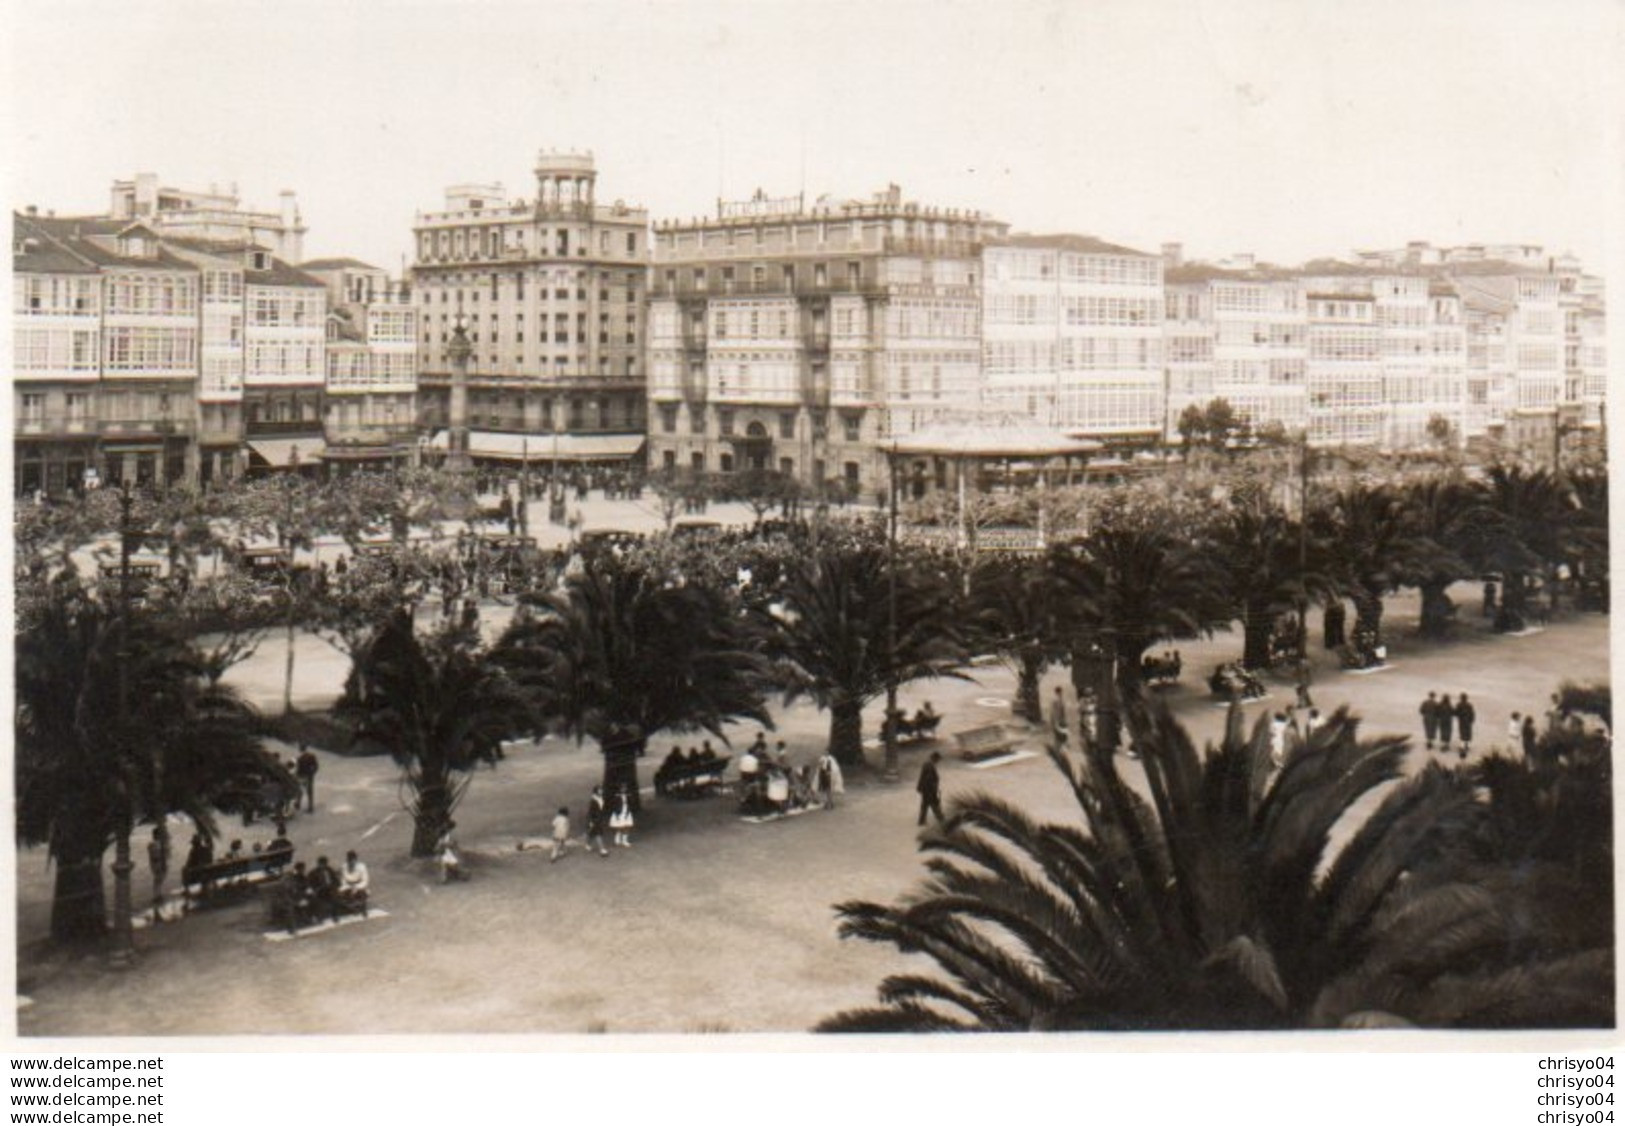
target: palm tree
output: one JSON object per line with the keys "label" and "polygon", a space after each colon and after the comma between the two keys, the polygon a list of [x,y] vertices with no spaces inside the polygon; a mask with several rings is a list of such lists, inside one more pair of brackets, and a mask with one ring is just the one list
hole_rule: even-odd
{"label": "palm tree", "polygon": [[[943,974],[901,973],[880,983],[880,1006],[837,1014],[819,1027],[830,1031],[1281,1028],[1415,1022],[1448,1013],[1459,979],[1476,975],[1504,995],[1581,975],[1567,957],[1549,958],[1509,941],[1507,919],[1519,913],[1501,885],[1486,887],[1451,867],[1452,846],[1469,837],[1479,817],[1471,777],[1435,765],[1402,782],[1403,739],[1359,739],[1356,720],[1342,709],[1273,770],[1263,720],[1247,738],[1235,708],[1222,743],[1202,757],[1164,707],[1130,710],[1145,769],[1144,781],[1119,775],[1117,758],[1088,743],[1081,772],[1061,753],[1051,754],[1078,803],[1075,822],[1044,825],[1003,799],[978,794],[958,802],[943,828],[922,838],[930,876],[919,890],[893,907],[854,901],[837,905],[841,934],[928,955]],[[1338,848],[1333,830],[1352,809],[1376,804]],[[1483,1009],[1458,1005],[1457,1019],[1470,1024]]]}
{"label": "palm tree", "polygon": [[475,766],[488,759],[497,743],[523,729],[530,715],[525,698],[506,672],[480,652],[467,632],[453,628],[419,638],[406,611],[391,613],[357,655],[353,695],[342,705],[357,721],[356,742],[384,747],[400,766],[414,825],[411,856],[431,856],[472,779]]}
{"label": "palm tree", "polygon": [[180,811],[191,816],[205,835],[213,835],[211,809],[236,780],[264,768],[256,716],[233,692],[210,682],[196,653],[155,614],[133,613],[122,636],[117,613],[96,600],[69,569],[28,602],[28,619],[20,620],[16,648],[16,803],[18,837],[24,844],[44,844],[57,868],[50,927],[53,940],[77,941],[102,937],[108,925],[101,862],[115,839],[127,843],[136,825]]}
{"label": "palm tree", "polygon": [[760,635],[736,598],[714,585],[674,577],[649,557],[594,553],[580,572],[568,578],[562,590],[541,601],[537,614],[516,618],[496,644],[494,656],[531,694],[537,714],[575,738],[592,737],[604,752],[606,793],[625,786],[635,807],[638,801],[636,762],[656,732],[703,729],[724,740],[723,725],[743,718],[772,726],[764,701],[772,682]]}
{"label": "palm tree", "polygon": [[1231,604],[1231,613],[1242,621],[1244,644],[1242,664],[1249,669],[1265,668],[1269,662],[1269,641],[1277,616],[1292,609],[1328,583],[1313,568],[1313,554],[1309,573],[1305,573],[1300,561],[1301,543],[1299,525],[1278,508],[1267,503],[1235,503],[1220,514],[1203,542],[1220,571],[1220,583]]}
{"label": "palm tree", "polygon": [[1425,543],[1418,533],[1401,491],[1386,485],[1355,484],[1330,496],[1310,517],[1321,537],[1333,547],[1333,575],[1350,596],[1355,606],[1354,638],[1370,648],[1380,647],[1384,597],[1398,589],[1403,577],[1425,566]]}
{"label": "palm tree", "polygon": [[1503,593],[1495,624],[1498,630],[1516,630],[1523,626],[1529,575],[1545,565],[1554,567],[1565,560],[1575,541],[1581,503],[1560,478],[1546,470],[1527,470],[1517,466],[1495,465],[1489,470],[1483,503],[1476,514],[1489,532],[1478,560],[1485,569],[1503,574]]}
{"label": "palm tree", "polygon": [[1072,581],[1074,589],[1093,593],[1085,602],[1084,618],[1095,634],[1110,634],[1116,665],[1116,684],[1125,695],[1138,694],[1141,683],[1142,658],[1153,645],[1170,640],[1196,638],[1207,634],[1224,621],[1224,598],[1219,575],[1209,555],[1169,523],[1124,516],[1099,525],[1078,550],[1083,574]]}
{"label": "palm tree", "polygon": [[[862,762],[862,710],[866,704],[886,693],[889,686],[952,674],[965,657],[956,590],[947,561],[912,551],[898,561],[895,573],[895,619],[893,623],[889,577],[893,573],[885,544],[870,532],[860,532],[823,541],[819,550],[791,560],[784,569],[773,614],[772,651],[784,672],[789,700],[803,695],[830,712],[830,752],[846,767]],[[895,648],[888,644],[895,624]]]}
{"label": "palm tree", "polygon": [[1073,636],[1077,602],[1058,565],[1066,562],[1057,551],[1034,557],[997,554],[984,557],[971,570],[969,595],[972,612],[972,629],[977,642],[1006,658],[1018,676],[1014,714],[1035,723],[1043,723],[1039,684],[1045,666],[1068,657],[1068,641]]}
{"label": "palm tree", "polygon": [[1473,516],[1481,502],[1478,487],[1460,475],[1430,475],[1403,486],[1403,504],[1408,513],[1407,521],[1416,539],[1413,553],[1402,568],[1401,582],[1418,588],[1421,598],[1419,630],[1424,637],[1438,639],[1446,635],[1455,610],[1447,593],[1449,585],[1477,574],[1469,560],[1483,531]]}

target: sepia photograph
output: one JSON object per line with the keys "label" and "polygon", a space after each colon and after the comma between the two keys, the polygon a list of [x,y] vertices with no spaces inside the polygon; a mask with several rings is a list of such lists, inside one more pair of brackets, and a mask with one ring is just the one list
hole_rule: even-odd
{"label": "sepia photograph", "polygon": [[1611,3],[1194,0],[560,3],[12,0],[5,176],[11,210],[12,878],[13,1052],[275,1039],[512,1036],[697,1050],[967,1048],[998,1032],[1143,1050],[1161,1034],[1315,1034],[1318,1046],[1356,1053],[1394,1033],[1451,1033],[1451,1051],[1478,1051],[1483,1033],[1615,1035],[1617,964],[1612,756],[1607,276],[1622,247],[1621,8]]}

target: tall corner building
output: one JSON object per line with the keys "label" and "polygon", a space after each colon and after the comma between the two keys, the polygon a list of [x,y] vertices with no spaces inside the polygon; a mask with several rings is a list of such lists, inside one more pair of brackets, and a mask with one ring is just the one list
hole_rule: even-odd
{"label": "tall corner building", "polygon": [[645,210],[599,200],[594,157],[589,153],[543,151],[535,167],[537,194],[533,200],[507,198],[500,184],[462,184],[447,189],[444,210],[417,215],[411,289],[418,341],[418,404],[420,425],[432,432],[449,427],[451,370],[447,347],[460,320],[472,347],[467,382],[469,452],[475,463],[629,461],[643,450],[645,424],[644,319],[648,224]]}
{"label": "tall corner building", "polygon": [[867,199],[838,202],[825,197],[809,205],[802,196],[719,202],[715,217],[655,224],[649,312],[650,466],[722,473],[753,469],[779,470],[809,488],[837,487],[856,497],[886,489],[885,444],[925,425],[945,411],[974,408],[980,399],[983,246],[1007,228],[980,212],[937,208],[905,201],[895,184]]}

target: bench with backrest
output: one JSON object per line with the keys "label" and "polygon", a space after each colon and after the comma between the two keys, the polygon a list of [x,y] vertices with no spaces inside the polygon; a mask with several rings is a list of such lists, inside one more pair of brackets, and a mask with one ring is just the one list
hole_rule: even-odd
{"label": "bench with backrest", "polygon": [[[911,717],[898,712],[889,721],[896,733],[896,737],[899,742],[928,740],[934,738],[942,717],[937,714]],[[883,723],[882,738],[885,734],[885,727]]]}
{"label": "bench with backrest", "polygon": [[1006,754],[1015,749],[1023,734],[1003,723],[994,723],[954,733],[954,738],[961,758],[974,762]]}
{"label": "bench with backrest", "polygon": [[700,796],[721,786],[725,770],[732,756],[716,756],[708,760],[675,762],[657,772],[656,785],[657,792],[663,796]]}
{"label": "bench with backrest", "polygon": [[[293,861],[294,851],[290,848],[230,858],[222,858],[203,865],[187,867],[182,871],[182,892],[188,902],[207,897],[218,887],[238,885],[259,876],[275,878]],[[194,886],[197,890],[195,897],[193,891]]]}

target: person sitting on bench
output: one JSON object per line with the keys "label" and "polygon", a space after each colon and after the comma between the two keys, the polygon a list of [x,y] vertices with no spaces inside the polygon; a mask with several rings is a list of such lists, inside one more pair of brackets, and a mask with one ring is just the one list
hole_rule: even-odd
{"label": "person sitting on bench", "polygon": [[926,700],[916,713],[913,722],[914,727],[918,730],[928,728],[935,725],[940,719],[929,700]]}
{"label": "person sitting on bench", "polygon": [[267,873],[274,875],[279,874],[294,852],[294,845],[287,836],[285,828],[279,822],[277,836],[264,848]]}
{"label": "person sitting on bench", "polygon": [[277,887],[276,911],[286,922],[290,934],[295,933],[301,924],[308,919],[311,908],[311,895],[304,862],[294,863],[292,870],[282,877]]}
{"label": "person sitting on bench", "polygon": [[338,918],[340,878],[337,872],[331,867],[328,857],[324,855],[318,858],[315,868],[308,874],[308,884],[311,914],[313,918],[326,917],[336,923]]}
{"label": "person sitting on bench", "polygon": [[347,853],[345,863],[339,874],[340,878],[339,898],[341,905],[350,910],[357,910],[366,915],[370,879],[367,866],[360,861],[356,852],[352,850]]}

